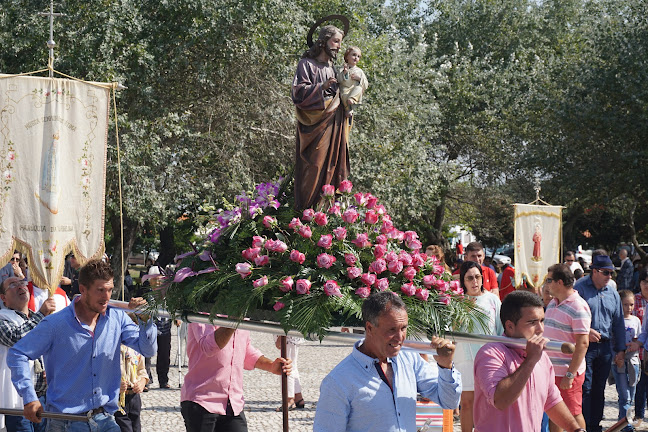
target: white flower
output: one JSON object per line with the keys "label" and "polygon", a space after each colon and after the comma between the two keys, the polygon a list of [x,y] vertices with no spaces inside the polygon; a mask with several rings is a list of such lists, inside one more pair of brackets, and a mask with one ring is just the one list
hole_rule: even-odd
{"label": "white flower", "polygon": [[82,185],[85,186],[89,186],[91,182],[89,176],[83,176],[82,179]]}
{"label": "white flower", "polygon": [[3,173],[3,178],[4,176],[5,180],[10,180],[12,179],[12,175],[11,171],[7,170]]}
{"label": "white flower", "polygon": [[8,161],[12,161],[15,160],[15,153],[13,151],[9,151],[7,154],[6,158]]}

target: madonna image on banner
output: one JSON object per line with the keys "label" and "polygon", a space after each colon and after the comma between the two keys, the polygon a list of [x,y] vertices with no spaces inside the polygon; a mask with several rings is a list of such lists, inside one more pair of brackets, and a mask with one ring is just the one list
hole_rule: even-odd
{"label": "madonna image on banner", "polygon": [[65,255],[72,250],[81,264],[93,257],[101,257],[104,250],[104,208],[109,100],[109,84],[91,83],[62,79],[0,75],[0,264],[7,263],[15,248],[27,255],[31,277],[38,287],[53,290],[58,284],[63,272]]}

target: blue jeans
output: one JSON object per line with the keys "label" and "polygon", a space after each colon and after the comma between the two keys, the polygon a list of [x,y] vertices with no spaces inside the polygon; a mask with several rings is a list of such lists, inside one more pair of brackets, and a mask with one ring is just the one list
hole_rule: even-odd
{"label": "blue jeans", "polygon": [[648,375],[640,369],[640,378],[638,383],[636,387],[635,402],[635,418],[643,418],[645,413],[646,402],[648,398]]}
{"label": "blue jeans", "polygon": [[[5,425],[8,432],[45,432],[47,420],[43,419],[40,423],[33,423],[28,420],[22,416],[14,416],[6,415],[5,418]],[[45,396],[41,396],[39,400],[44,407],[45,405]]]}
{"label": "blue jeans", "polygon": [[599,343],[591,342],[585,357],[586,363],[586,368],[585,377],[583,385],[583,414],[586,424],[588,432],[599,432],[602,430],[600,423],[603,417],[603,411],[605,400],[604,393],[608,376],[610,372],[613,355],[609,340]]}
{"label": "blue jeans", "polygon": [[[614,363],[612,366],[612,372],[614,376],[618,395],[619,414],[618,421],[626,417],[634,399],[636,386],[630,386],[628,375],[625,370],[623,372],[619,372],[618,368]],[[633,367],[638,377],[639,365],[628,365],[626,362],[626,367],[629,366]]]}
{"label": "blue jeans", "polygon": [[48,421],[47,432],[120,432],[120,428],[115,421],[113,415],[102,413],[92,417],[89,422],[58,420],[51,419]]}

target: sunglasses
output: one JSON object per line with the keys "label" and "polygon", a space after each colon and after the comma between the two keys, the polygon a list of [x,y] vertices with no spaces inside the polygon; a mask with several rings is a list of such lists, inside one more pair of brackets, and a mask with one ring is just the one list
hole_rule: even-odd
{"label": "sunglasses", "polygon": [[598,272],[604,275],[605,276],[611,276],[613,275],[613,271],[601,269],[594,269]]}
{"label": "sunglasses", "polygon": [[476,280],[477,281],[481,280],[482,278],[482,276],[480,275],[477,275],[473,276],[465,276],[465,280],[471,282]]}

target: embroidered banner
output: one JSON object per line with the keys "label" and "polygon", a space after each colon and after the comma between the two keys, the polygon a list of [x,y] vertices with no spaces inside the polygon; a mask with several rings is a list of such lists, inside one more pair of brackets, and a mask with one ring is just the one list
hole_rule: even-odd
{"label": "embroidered banner", "polygon": [[58,286],[63,272],[65,255],[72,250],[82,264],[91,258],[101,257],[104,250],[104,211],[107,135],[109,107],[109,86],[105,84],[94,84],[62,79],[0,75],[0,263],[8,262],[15,248],[24,253],[28,259],[30,274],[36,285],[51,291]]}
{"label": "embroidered banner", "polygon": [[536,288],[542,283],[547,273],[548,267],[559,262],[562,234],[562,206],[556,206],[520,204],[514,204],[515,257],[515,286],[521,286],[523,275]]}

